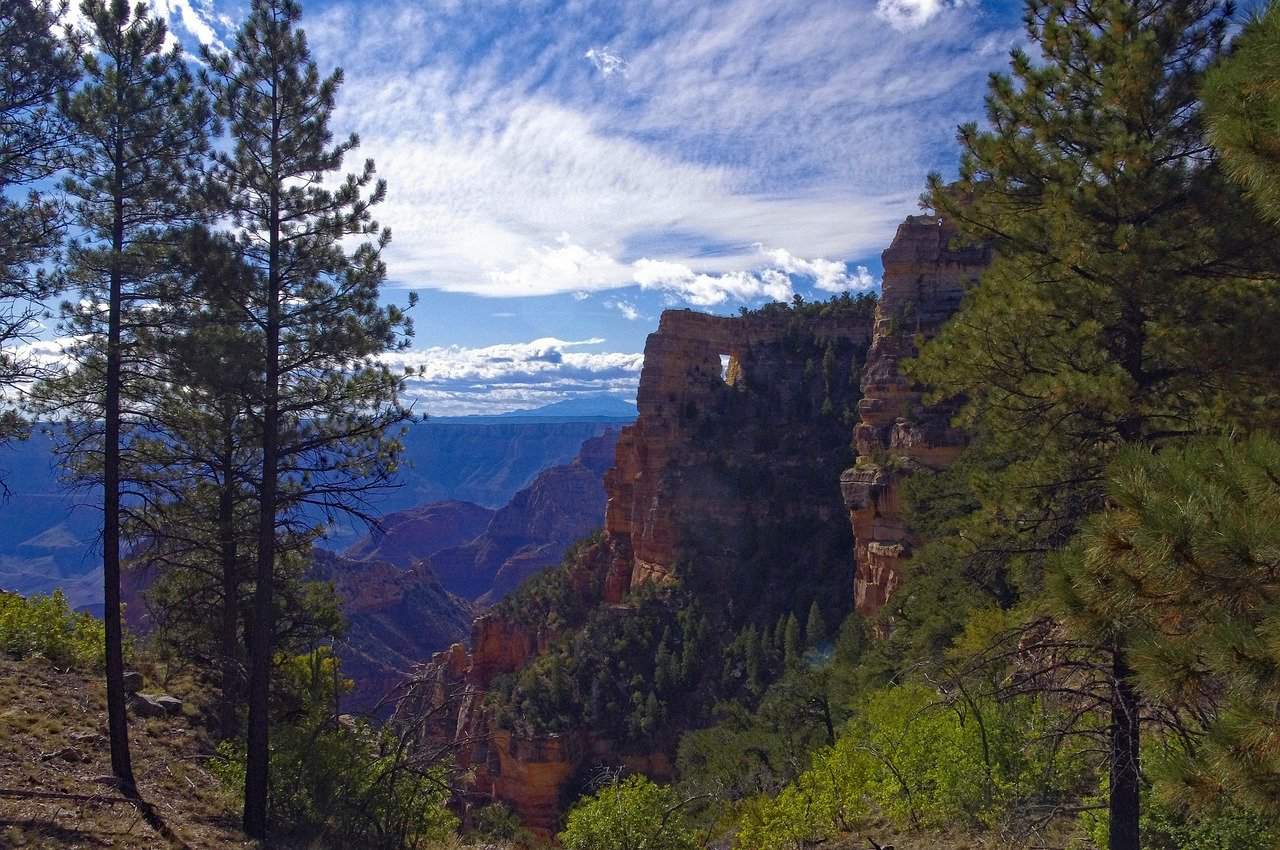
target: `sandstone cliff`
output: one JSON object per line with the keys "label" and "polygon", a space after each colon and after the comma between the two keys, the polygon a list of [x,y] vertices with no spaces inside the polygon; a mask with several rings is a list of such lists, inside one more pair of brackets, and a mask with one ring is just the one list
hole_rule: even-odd
{"label": "sandstone cliff", "polygon": [[[653,680],[656,645],[664,630],[688,643],[693,616],[663,607],[693,600],[715,635],[702,635],[706,651],[685,654],[720,676],[719,646],[747,624],[772,624],[780,612],[805,611],[816,600],[834,623],[849,610],[851,536],[834,480],[852,458],[847,431],[856,417],[861,368],[872,333],[870,301],[845,298],[822,305],[776,305],[738,317],[717,317],[686,311],[667,311],[647,341],[635,424],[622,431],[606,484],[605,535],[570,555],[566,565],[530,583],[473,625],[470,650],[456,645],[416,672],[410,693],[397,708],[397,720],[434,741],[453,741],[476,798],[507,801],[527,826],[545,834],[553,830],[576,778],[597,765],[622,765],[661,778],[671,774],[671,754],[682,724],[715,702],[714,688],[689,687],[692,699],[645,714],[643,723],[598,722],[600,713],[639,711],[633,694],[662,695]],[[565,694],[525,693],[523,687],[543,688],[543,663],[568,664],[586,652],[600,653],[612,679],[597,700],[591,671],[581,669]],[[530,723],[522,706],[555,702],[554,716]],[[637,591],[670,588],[679,583],[683,602],[650,595],[637,604]],[[593,644],[599,637],[631,648],[623,659]]]}
{"label": "sandstone cliff", "polygon": [[924,388],[913,384],[900,368],[901,361],[916,355],[918,341],[932,337],[957,309],[965,291],[974,284],[991,260],[987,249],[955,245],[955,230],[936,216],[911,216],[900,226],[890,247],[882,254],[884,274],[881,297],[876,311],[875,332],[862,378],[862,398],[858,405],[859,421],[852,432],[858,460],[841,475],[841,489],[855,537],[854,601],[856,610],[869,620],[874,619],[899,583],[902,562],[910,557],[913,541],[904,521],[900,489],[905,476],[946,466],[954,460],[964,445],[964,435],[949,426],[956,407],[951,403],[923,405]]}

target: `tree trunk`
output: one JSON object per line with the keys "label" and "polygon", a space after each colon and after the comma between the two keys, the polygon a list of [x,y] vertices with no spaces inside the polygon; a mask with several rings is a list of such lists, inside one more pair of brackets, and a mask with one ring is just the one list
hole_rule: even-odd
{"label": "tree trunk", "polygon": [[235,739],[239,732],[237,712],[240,694],[239,646],[238,635],[239,590],[235,518],[234,436],[228,422],[224,435],[223,458],[223,474],[219,499],[219,518],[220,554],[223,599],[221,633],[222,666],[221,675],[221,697],[219,709],[219,724],[221,737],[225,740]]}
{"label": "tree trunk", "polygon": [[1125,649],[1118,644],[1113,650],[1113,680],[1109,796],[1109,850],[1139,850],[1140,776],[1139,750],[1140,738],[1140,699],[1134,687]]}
{"label": "tree trunk", "polygon": [[[280,305],[279,180],[273,179],[270,202],[267,318],[265,330],[266,380],[263,414],[261,492],[251,665],[245,796],[243,824],[246,833],[253,838],[266,838],[269,788],[269,699],[273,644],[273,604],[279,428]],[[277,116],[273,122],[272,165],[278,162],[275,141],[279,136],[279,120]]]}
{"label": "tree trunk", "polygon": [[[121,500],[120,493],[120,417],[121,363],[122,258],[124,239],[124,205],[121,193],[117,190],[115,197],[108,307],[108,330],[104,403],[103,534],[104,622],[108,727],[113,774],[132,790],[134,783],[128,737],[128,726],[124,674],[121,600],[120,527]],[[116,140],[117,164],[123,159],[122,145]]]}

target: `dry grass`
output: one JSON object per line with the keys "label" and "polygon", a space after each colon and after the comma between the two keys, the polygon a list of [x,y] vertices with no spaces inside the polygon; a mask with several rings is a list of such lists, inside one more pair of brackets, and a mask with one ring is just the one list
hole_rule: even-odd
{"label": "dry grass", "polygon": [[[131,719],[131,741],[135,772],[142,798],[153,807],[156,818],[149,823],[133,805],[104,802],[0,798],[0,847],[29,848],[220,848],[254,848],[237,830],[237,818],[213,777],[203,768],[212,746],[193,717],[197,712],[174,718]],[[14,661],[0,656],[0,788],[119,798],[118,792],[96,780],[111,773],[106,733],[104,687],[96,676],[58,670],[41,660]],[[84,760],[68,760],[51,754],[72,746]]]}

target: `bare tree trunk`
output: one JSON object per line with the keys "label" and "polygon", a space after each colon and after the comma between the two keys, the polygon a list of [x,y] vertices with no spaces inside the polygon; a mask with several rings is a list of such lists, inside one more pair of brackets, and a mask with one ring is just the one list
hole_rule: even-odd
{"label": "bare tree trunk", "polygon": [[[247,834],[255,838],[266,838],[269,785],[269,699],[273,644],[273,604],[279,428],[280,305],[279,182],[275,180],[272,191],[269,230],[269,252],[267,318],[265,331],[266,389],[263,412],[261,492],[250,684],[245,797],[243,825]],[[273,138],[279,139],[279,121],[276,117]],[[273,142],[273,165],[277,160]]]}
{"label": "bare tree trunk", "polygon": [[[103,530],[104,619],[108,727],[113,774],[131,790],[134,784],[128,737],[128,723],[124,683],[121,599],[120,526],[120,433],[122,262],[124,235],[124,202],[118,190],[115,196],[109,297],[104,410]],[[117,164],[123,159],[121,144],[117,141]]]}
{"label": "bare tree trunk", "polygon": [[1139,850],[1140,778],[1139,747],[1140,743],[1140,699],[1135,689],[1125,650],[1118,644],[1113,650],[1113,680],[1109,796],[1109,850]]}
{"label": "bare tree trunk", "polygon": [[219,716],[220,735],[226,740],[233,740],[239,733],[237,711],[240,695],[240,669],[238,628],[239,590],[235,517],[234,436],[229,420],[225,425],[223,453],[223,475],[219,497],[219,528],[223,602],[221,632],[222,662]]}

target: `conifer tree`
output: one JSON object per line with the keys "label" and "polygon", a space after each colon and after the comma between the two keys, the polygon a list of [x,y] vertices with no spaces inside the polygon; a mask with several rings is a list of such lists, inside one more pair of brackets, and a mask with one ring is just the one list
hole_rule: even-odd
{"label": "conifer tree", "polygon": [[45,384],[38,405],[70,422],[65,447],[79,480],[100,483],[103,491],[103,556],[108,714],[113,772],[130,787],[133,781],[127,734],[120,608],[121,530],[124,454],[131,423],[145,418],[148,393],[138,384],[141,356],[136,331],[153,320],[148,309],[157,302],[156,281],[164,264],[169,228],[198,216],[198,206],[188,191],[198,180],[213,118],[206,97],[197,89],[177,45],[167,50],[165,23],[147,16],[143,4],[133,9],[123,0],[85,0],[80,9],[89,22],[88,49],[83,55],[85,82],[64,104],[63,111],[75,140],[65,190],[74,201],[74,217],[81,236],[68,250],[66,276],[80,290],[80,303],[64,305],[64,329],[79,341],[69,353],[75,361],[74,374]]}
{"label": "conifer tree", "polygon": [[826,641],[829,636],[825,620],[822,615],[821,610],[816,600],[811,605],[808,616],[805,631],[805,640],[808,647],[817,647]]}
{"label": "conifer tree", "polygon": [[[70,141],[56,103],[78,81],[77,43],[62,44],[52,31],[62,10],[46,0],[11,0],[0,9],[0,125],[0,395],[12,398],[27,384],[46,374],[40,363],[15,351],[14,346],[30,338],[41,314],[40,300],[54,295],[55,279],[42,271],[41,265],[54,258],[63,234],[65,216],[59,204],[47,194],[31,189],[23,199],[18,193],[53,176],[66,164]],[[0,444],[25,435],[27,427],[15,409],[7,405],[0,410]]]}
{"label": "conifer tree", "polygon": [[[403,381],[378,362],[379,355],[403,343],[410,324],[399,308],[379,306],[378,293],[386,271],[380,255],[391,235],[372,220],[370,208],[385,197],[385,183],[375,180],[373,162],[367,160],[361,173],[327,185],[359,141],[353,136],[335,144],[328,126],[342,72],[321,77],[298,23],[301,8],[292,0],[255,0],[229,55],[206,53],[219,112],[228,124],[233,148],[218,157],[217,177],[226,188],[226,207],[239,233],[239,252],[257,272],[259,284],[248,307],[262,340],[263,382],[255,413],[261,424],[261,467],[255,483],[260,509],[250,645],[249,719],[244,816],[245,831],[258,838],[267,830],[269,709],[277,535],[309,534],[302,508],[327,515],[344,510],[362,517],[365,493],[392,480],[399,444],[384,433],[409,415],[398,399]],[[353,235],[373,238],[347,254],[342,242]]]}
{"label": "conifer tree", "polygon": [[783,646],[783,657],[785,665],[789,667],[799,662],[805,650],[798,619],[793,612],[787,616],[785,626]]}
{"label": "conifer tree", "polygon": [[1280,541],[1280,442],[1261,433],[1243,441],[1210,440],[1154,453],[1138,447],[1121,454],[1108,481],[1109,509],[1091,518],[1058,562],[1054,578],[1083,629],[1096,634],[1122,627],[1134,649],[1132,662],[1141,691],[1181,712],[1185,732],[1158,767],[1166,789],[1181,801],[1211,809],[1224,800],[1248,801],[1269,817],[1280,817],[1280,730],[1275,723],[1275,707],[1280,701],[1280,652],[1274,639],[1280,618],[1276,600],[1280,585],[1276,570]]}
{"label": "conifer tree", "polygon": [[[1220,52],[1232,6],[1213,0],[1027,0],[1025,21],[1043,61],[1014,50],[1011,76],[993,75],[987,100],[988,127],[962,126],[959,186],[931,177],[928,202],[971,238],[991,244],[998,258],[956,316],[923,351],[911,374],[935,388],[934,398],[964,397],[958,423],[976,437],[969,485],[980,505],[961,536],[975,559],[1000,551],[1030,588],[1047,552],[1064,544],[1086,515],[1103,505],[1103,470],[1118,448],[1131,444],[1156,445],[1185,438],[1229,422],[1270,415],[1257,399],[1273,396],[1275,383],[1276,252],[1217,167],[1200,122],[1198,93],[1204,69]],[[1122,629],[1109,631],[1112,687],[1110,849],[1138,850],[1140,704]]]}
{"label": "conifer tree", "polygon": [[1264,12],[1252,19],[1233,43],[1230,55],[1208,74],[1203,91],[1212,143],[1219,150],[1230,175],[1244,185],[1250,197],[1270,220],[1280,224],[1280,2],[1272,1]]}

